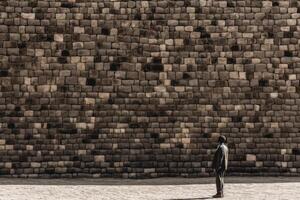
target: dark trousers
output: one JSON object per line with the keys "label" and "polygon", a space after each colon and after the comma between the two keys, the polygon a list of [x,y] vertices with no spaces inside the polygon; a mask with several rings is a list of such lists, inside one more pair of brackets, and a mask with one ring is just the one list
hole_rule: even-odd
{"label": "dark trousers", "polygon": [[224,179],[225,171],[221,171],[223,172],[216,172],[216,183],[217,193],[223,193],[224,181]]}

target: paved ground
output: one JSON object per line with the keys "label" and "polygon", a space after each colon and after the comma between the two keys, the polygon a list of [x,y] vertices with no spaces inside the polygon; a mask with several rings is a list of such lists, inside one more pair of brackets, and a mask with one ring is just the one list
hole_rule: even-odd
{"label": "paved ground", "polygon": [[[164,178],[139,180],[117,179],[12,179],[0,178],[0,200],[193,200],[210,199],[215,192],[214,178],[195,178],[191,179],[183,178]],[[281,178],[267,177],[226,177],[225,193],[226,197],[222,199],[233,200],[248,200],[253,199],[262,200],[266,199],[275,200],[300,200],[300,177]]]}

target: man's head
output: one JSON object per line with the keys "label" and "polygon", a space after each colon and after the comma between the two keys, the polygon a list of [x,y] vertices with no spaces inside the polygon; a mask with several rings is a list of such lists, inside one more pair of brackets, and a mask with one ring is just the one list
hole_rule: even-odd
{"label": "man's head", "polygon": [[226,137],[222,135],[220,136],[219,137],[218,141],[221,145],[222,144],[226,142]]}

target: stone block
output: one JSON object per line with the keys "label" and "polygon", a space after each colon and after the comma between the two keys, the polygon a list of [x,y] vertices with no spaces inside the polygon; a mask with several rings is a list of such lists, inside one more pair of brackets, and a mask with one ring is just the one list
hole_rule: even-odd
{"label": "stone block", "polygon": [[247,154],[246,157],[246,161],[256,161],[256,155],[251,154]]}
{"label": "stone block", "polygon": [[95,156],[94,157],[94,161],[97,162],[105,162],[105,156],[103,155],[97,155]]}
{"label": "stone block", "polygon": [[21,17],[24,19],[35,19],[35,13],[21,13]]}
{"label": "stone block", "polygon": [[64,35],[62,34],[54,34],[54,41],[61,42],[65,41],[64,40]]}

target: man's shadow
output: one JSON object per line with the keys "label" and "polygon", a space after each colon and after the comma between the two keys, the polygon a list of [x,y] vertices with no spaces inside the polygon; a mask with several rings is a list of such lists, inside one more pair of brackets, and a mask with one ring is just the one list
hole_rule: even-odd
{"label": "man's shadow", "polygon": [[213,199],[212,197],[202,197],[198,198],[193,198],[179,199],[166,199],[169,200],[200,200]]}

